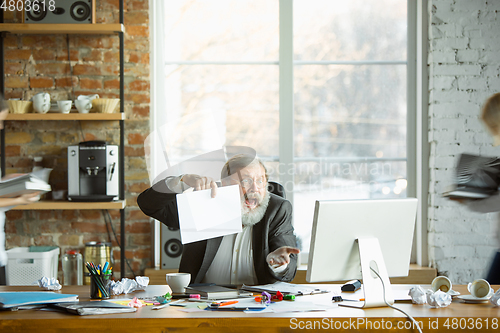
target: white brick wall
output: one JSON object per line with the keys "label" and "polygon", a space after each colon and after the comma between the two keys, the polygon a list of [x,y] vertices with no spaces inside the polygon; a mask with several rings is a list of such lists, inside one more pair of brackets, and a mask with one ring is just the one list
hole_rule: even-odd
{"label": "white brick wall", "polygon": [[440,273],[449,276],[453,283],[466,283],[476,278],[484,277],[490,261],[498,246],[493,234],[496,229],[496,217],[492,214],[481,214],[472,212],[461,205],[441,197],[440,193],[451,183],[457,156],[464,152],[500,156],[500,147],[492,147],[490,138],[478,118],[481,106],[485,99],[492,94],[500,91],[500,11],[500,0],[429,0],[429,52],[428,61],[430,77],[429,88],[429,140],[431,144],[429,206],[428,222],[430,262]]}

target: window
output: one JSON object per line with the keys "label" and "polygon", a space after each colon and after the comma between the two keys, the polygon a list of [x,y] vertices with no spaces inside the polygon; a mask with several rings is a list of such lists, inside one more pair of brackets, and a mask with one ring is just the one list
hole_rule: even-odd
{"label": "window", "polygon": [[399,0],[247,0],[163,0],[154,2],[155,53],[154,102],[153,126],[159,130],[162,124],[169,124],[167,154],[170,164],[229,145],[242,145],[254,148],[269,168],[271,179],[282,182],[294,207],[294,225],[303,250],[308,251],[315,199],[357,199],[406,197],[407,190],[407,140],[407,15],[407,2]]}

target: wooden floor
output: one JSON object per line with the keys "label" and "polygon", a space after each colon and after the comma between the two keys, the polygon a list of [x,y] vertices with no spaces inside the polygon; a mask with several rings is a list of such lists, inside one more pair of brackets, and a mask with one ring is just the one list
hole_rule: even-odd
{"label": "wooden floor", "polygon": [[[432,280],[436,277],[437,273],[436,269],[427,267],[422,267],[411,263],[408,277],[398,277],[390,279],[392,284],[431,284]],[[154,285],[161,285],[166,284],[165,275],[166,273],[177,272],[177,269],[168,269],[146,268],[145,271],[145,276],[149,276],[150,280],[149,284]],[[304,265],[298,269],[295,279],[291,282],[298,284],[303,284],[307,283],[306,278],[306,273],[307,267]],[[346,281],[332,281],[328,283],[343,283]]]}

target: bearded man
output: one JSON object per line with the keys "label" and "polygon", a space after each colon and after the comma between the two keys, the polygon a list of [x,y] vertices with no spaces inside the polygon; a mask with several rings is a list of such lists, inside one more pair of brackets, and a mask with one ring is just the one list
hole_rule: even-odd
{"label": "bearded man", "polygon": [[[297,266],[297,255],[300,251],[296,247],[296,241],[292,225],[292,207],[290,202],[267,191],[268,177],[266,167],[258,158],[244,154],[238,154],[228,160],[221,171],[221,186],[239,185],[242,211],[242,231],[238,233],[196,242],[184,245],[179,271],[191,273],[191,283],[242,284],[252,285],[257,284],[265,284],[281,281],[289,282],[295,277]],[[176,177],[168,177],[140,194],[137,201],[139,206],[144,213],[160,221],[169,227],[179,229],[179,222],[175,195],[190,187],[196,190],[212,189],[212,198],[216,195],[217,185],[213,179],[192,174],[187,174]]]}

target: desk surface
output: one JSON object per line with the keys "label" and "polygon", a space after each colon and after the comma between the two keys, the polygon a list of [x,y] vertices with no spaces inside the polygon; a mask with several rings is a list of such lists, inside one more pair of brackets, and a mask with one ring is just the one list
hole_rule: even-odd
{"label": "desk surface", "polygon": [[[36,310],[0,311],[0,332],[84,332],[103,331],[103,324],[106,332],[202,332],[273,332],[296,331],[301,328],[305,329],[332,330],[342,328],[344,332],[381,332],[391,327],[399,331],[417,332],[412,330],[410,322],[399,312],[390,308],[356,309],[335,305],[327,311],[309,312],[268,313],[212,312],[206,311],[189,313],[180,311],[179,308],[169,307],[153,311],[150,306],[140,308],[134,313],[82,316],[60,312]],[[482,331],[487,332],[500,330],[500,307],[494,307],[491,303],[467,304],[455,298],[450,307],[435,309],[425,305],[415,305],[408,303],[396,303],[397,307],[412,315],[422,326],[424,332],[435,332],[468,329],[472,332]],[[165,286],[151,285],[146,290],[112,298],[126,298],[155,296],[165,294]],[[80,300],[89,300],[89,286],[64,286],[60,293],[80,295]],[[316,295],[299,297],[298,302],[304,301],[316,303],[328,302],[333,294]],[[39,287],[22,287],[0,286],[0,291],[40,291]],[[323,285],[334,291],[340,292],[340,285]],[[454,286],[454,289],[464,294],[468,294],[464,286]],[[392,285],[396,289],[409,289],[411,285]],[[500,286],[494,286],[495,290]]]}

